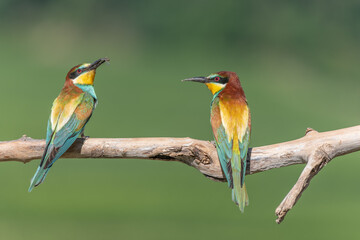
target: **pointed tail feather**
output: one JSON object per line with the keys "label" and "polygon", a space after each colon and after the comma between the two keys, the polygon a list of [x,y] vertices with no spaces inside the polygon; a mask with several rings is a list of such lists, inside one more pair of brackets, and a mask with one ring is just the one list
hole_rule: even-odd
{"label": "pointed tail feather", "polygon": [[239,188],[234,187],[232,190],[232,200],[238,205],[241,212],[245,212],[244,211],[245,206],[248,206],[249,202],[248,196],[245,185],[244,183],[243,187],[239,187]]}
{"label": "pointed tail feather", "polygon": [[[232,200],[238,205],[241,212],[244,212],[244,209],[249,203],[248,195],[246,189],[245,182],[241,188],[241,184],[234,184],[234,186],[232,190]],[[240,182],[238,178],[233,175],[234,179],[234,183],[235,182],[239,183]],[[240,179],[240,176],[241,175],[237,174],[239,177]]]}
{"label": "pointed tail feather", "polygon": [[39,166],[35,174],[31,180],[30,186],[28,190],[30,192],[31,192],[33,188],[37,186],[43,182],[49,170],[49,168],[43,169],[43,168]]}
{"label": "pointed tail feather", "polygon": [[246,167],[246,164],[241,160],[240,155],[240,150],[239,152],[238,147],[235,143],[233,146],[233,153],[231,161],[233,183],[232,196],[233,201],[238,205],[241,212],[244,212],[245,207],[249,202],[248,198],[244,181],[244,175]]}

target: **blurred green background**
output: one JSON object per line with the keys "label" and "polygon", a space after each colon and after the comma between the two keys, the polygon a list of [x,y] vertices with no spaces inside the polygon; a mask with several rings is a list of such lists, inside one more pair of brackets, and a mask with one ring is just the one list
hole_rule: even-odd
{"label": "blurred green background", "polygon": [[[303,137],[307,126],[322,132],[357,125],[360,118],[359,104],[360,74],[360,3],[356,1],[236,1],[194,0],[170,1],[163,0],[111,1],[0,0],[0,101],[0,141],[16,139],[25,134],[34,138],[44,138],[51,105],[63,85],[66,73],[72,66],[85,62],[91,62],[101,57],[110,57],[111,63],[98,69],[95,87],[100,103],[87,127],[86,134],[92,137],[189,137],[207,140],[212,139],[209,117],[210,92],[202,85],[179,82],[184,78],[208,74],[222,70],[236,71],[240,77],[252,111],[252,133],[251,146],[266,145]],[[230,192],[226,185],[208,180],[197,171],[183,164],[144,160],[102,159],[65,159],[57,161],[45,182],[31,193],[26,192],[39,160],[25,165],[16,162],[0,163],[0,239],[304,239],[359,239],[358,223],[360,192],[358,186],[359,152],[333,160],[315,179],[281,225],[275,223],[274,211],[295,182],[304,166],[293,166],[248,176],[246,181],[251,204],[242,215],[232,202]]]}

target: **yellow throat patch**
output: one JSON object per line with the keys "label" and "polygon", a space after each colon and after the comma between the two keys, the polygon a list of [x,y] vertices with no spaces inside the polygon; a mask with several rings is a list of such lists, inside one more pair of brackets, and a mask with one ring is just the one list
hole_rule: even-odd
{"label": "yellow throat patch", "polygon": [[218,83],[206,83],[206,85],[212,93],[213,95],[217,92],[221,90],[225,87],[225,85]]}
{"label": "yellow throat patch", "polygon": [[95,69],[88,72],[86,72],[82,74],[75,79],[73,80],[74,84],[89,85],[93,85],[95,76],[95,70]]}

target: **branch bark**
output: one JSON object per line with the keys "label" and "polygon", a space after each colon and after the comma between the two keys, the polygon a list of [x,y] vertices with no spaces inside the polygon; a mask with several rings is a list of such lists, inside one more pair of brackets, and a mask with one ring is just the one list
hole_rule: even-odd
{"label": "branch bark", "polygon": [[[312,178],[329,162],[335,157],[351,153],[360,150],[360,126],[347,128],[328,132],[319,133],[312,129],[307,129],[304,137],[292,141],[249,149],[247,174],[252,174],[276,168],[284,167],[296,164],[306,164],[298,180],[276,210],[277,223],[281,223],[289,210],[294,206],[308,186]],[[182,162],[197,169],[206,176],[214,180],[225,181],[214,145],[210,142],[188,138],[130,138],[126,139],[116,138],[91,138],[87,139],[78,139],[68,151],[64,154],[62,158],[129,158],[174,161]],[[45,140],[33,139],[25,136],[17,140],[0,142],[0,161],[19,161],[25,163],[41,157],[45,147]]]}

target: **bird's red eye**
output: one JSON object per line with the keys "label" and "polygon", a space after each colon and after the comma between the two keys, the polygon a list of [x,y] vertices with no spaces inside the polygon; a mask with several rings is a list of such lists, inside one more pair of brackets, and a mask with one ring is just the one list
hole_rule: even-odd
{"label": "bird's red eye", "polygon": [[81,73],[82,71],[82,69],[77,69],[77,73]]}
{"label": "bird's red eye", "polygon": [[214,79],[215,81],[219,81],[220,79],[220,77],[215,77]]}

